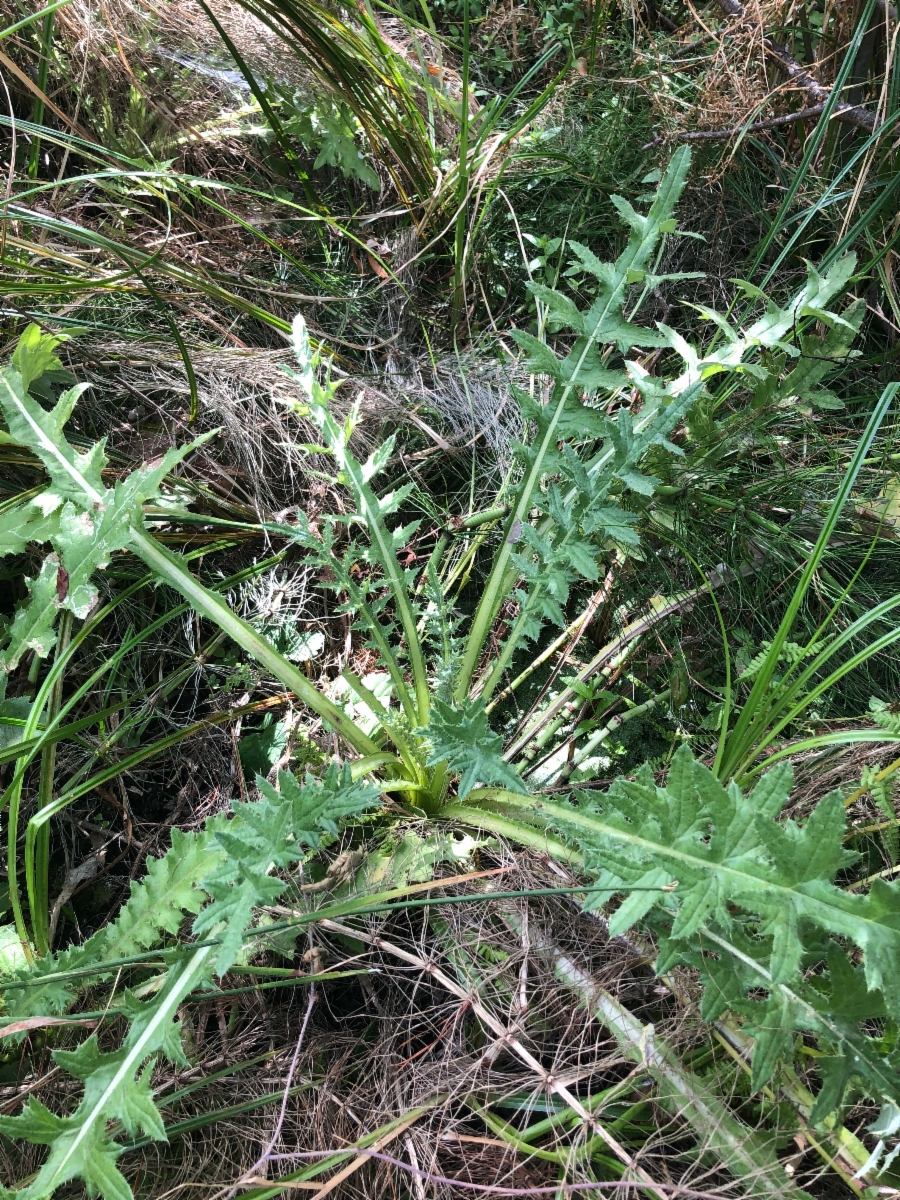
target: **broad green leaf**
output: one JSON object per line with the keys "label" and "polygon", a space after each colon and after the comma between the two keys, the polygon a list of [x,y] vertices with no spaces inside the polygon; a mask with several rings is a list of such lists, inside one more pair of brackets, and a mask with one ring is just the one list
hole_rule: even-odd
{"label": "broad green leaf", "polygon": [[793,400],[807,401],[820,407],[839,409],[843,407],[842,402],[821,386],[823,380],[846,365],[854,341],[866,312],[866,301],[861,299],[852,303],[841,315],[839,323],[828,322],[831,326],[824,337],[809,336],[803,339],[801,355],[796,364],[772,393],[770,401],[787,402]]}
{"label": "broad green leaf", "polygon": [[14,924],[0,927],[0,979],[13,975],[20,970],[26,967],[27,961],[21,940]]}
{"label": "broad green leaf", "polygon": [[67,609],[79,618],[87,617],[97,598],[92,575],[108,564],[111,554],[130,545],[133,527],[143,527],[143,503],[156,498],[167,474],[209,434],[186,446],[169,450],[158,465],[139,469],[107,489],[101,476],[106,464],[103,440],[84,452],[76,450],[65,437],[64,428],[83,389],[79,386],[66,391],[48,411],[28,391],[28,384],[60,365],[54,351],[60,339],[45,337],[31,325],[21,338],[10,366],[0,371],[0,410],[12,435],[33,450],[47,470],[51,481],[43,493],[22,505],[6,510],[0,518],[0,554],[18,553],[29,542],[50,542],[54,548],[30,587],[30,600],[19,609],[11,627],[9,644],[0,658],[0,668],[11,672],[27,650],[45,658],[55,643],[54,623],[59,609]]}
{"label": "broad green leaf", "polygon": [[8,673],[14,670],[25,653],[32,651],[40,658],[46,657],[55,646],[56,634],[53,628],[60,605],[59,594],[60,590],[61,566],[58,555],[52,553],[44,561],[38,574],[34,579],[26,581],[29,597],[18,609],[10,629],[10,640],[6,649],[0,656],[0,669]]}
{"label": "broad green leaf", "polygon": [[20,337],[12,357],[12,366],[17,373],[25,390],[29,390],[33,383],[49,372],[56,372],[62,368],[62,363],[56,353],[57,347],[67,340],[65,336],[43,335],[38,325],[30,323]]}

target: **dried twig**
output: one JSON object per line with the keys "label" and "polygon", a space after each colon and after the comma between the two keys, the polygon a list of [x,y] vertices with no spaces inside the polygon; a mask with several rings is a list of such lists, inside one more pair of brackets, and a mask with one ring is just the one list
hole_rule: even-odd
{"label": "dried twig", "polygon": [[[825,106],[831,98],[832,90],[822,84],[810,74],[808,70],[795,59],[787,48],[763,33],[761,40],[764,50],[775,61],[791,83],[807,93],[816,105]],[[876,116],[872,111],[861,106],[838,101],[831,113],[833,119],[873,133],[876,127]],[[719,7],[729,16],[735,19],[743,28],[757,36],[760,32],[758,26],[748,15],[739,0],[718,0]]]}
{"label": "dried twig", "polygon": [[[795,112],[756,122],[726,128],[678,133],[674,135],[675,140],[682,142],[717,140],[725,140],[740,135],[768,130],[820,115],[824,109],[826,103],[822,102]],[[664,143],[667,139],[658,134],[650,141],[641,147],[645,151]]]}
{"label": "dried twig", "polygon": [[[531,933],[531,943],[538,956],[551,968],[559,982],[576,993],[590,1014],[611,1031],[624,1054],[647,1071],[660,1087],[659,1102],[688,1123],[747,1186],[749,1195],[760,1197],[789,1197],[798,1200],[803,1194],[785,1173],[771,1146],[739,1119],[705,1083],[682,1064],[677,1054],[656,1031],[653,1025],[645,1025],[560,949],[546,931],[540,928]],[[522,916],[507,905],[500,909],[503,921],[518,935],[523,927]]]}
{"label": "dried twig", "polygon": [[225,1196],[225,1200],[231,1200],[246,1183],[248,1178],[255,1178],[258,1173],[268,1162],[281,1135],[286,1114],[294,1077],[305,1038],[309,1022],[316,1000],[316,990],[314,984],[310,989],[307,1006],[295,1047],[284,1088],[281,1106],[274,1129],[262,1153],[253,1165]]}

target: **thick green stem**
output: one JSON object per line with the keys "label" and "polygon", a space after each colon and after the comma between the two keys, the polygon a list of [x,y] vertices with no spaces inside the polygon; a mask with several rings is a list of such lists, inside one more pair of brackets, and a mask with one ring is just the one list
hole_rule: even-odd
{"label": "thick green stem", "polygon": [[412,740],[406,737],[402,729],[394,727],[390,713],[380,700],[351,669],[345,668],[342,674],[352,689],[378,719],[381,727],[387,736],[397,748],[404,765],[415,781],[421,784],[425,783],[425,771],[416,754]]}
{"label": "thick green stem", "polygon": [[208,589],[187,570],[178,557],[160,545],[143,529],[133,525],[131,547],[154,572],[183,595],[197,612],[211,620],[266,668],[354,749],[362,755],[380,754],[380,747],[360,729],[339,707],[322,695],[300,670],[279,653],[245,621],[236,615],[220,597]]}
{"label": "thick green stem", "polygon": [[550,854],[556,860],[578,867],[583,863],[580,853],[551,835],[493,811],[474,806],[475,803],[501,803],[505,800],[522,799],[521,795],[500,789],[477,789],[468,796],[468,803],[452,803],[444,806],[442,814],[446,819],[459,820],[469,825],[504,837],[544,854]]}

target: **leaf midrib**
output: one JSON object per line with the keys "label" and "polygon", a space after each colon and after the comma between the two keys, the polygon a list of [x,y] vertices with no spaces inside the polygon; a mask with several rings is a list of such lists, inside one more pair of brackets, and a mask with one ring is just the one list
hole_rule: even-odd
{"label": "leaf midrib", "polygon": [[203,963],[213,950],[214,946],[205,946],[196,951],[181,970],[181,980],[174,979],[170,994],[154,1013],[146,1028],[125,1056],[101,1095],[85,1115],[62,1160],[56,1167],[50,1182],[55,1187],[54,1180],[66,1177],[67,1166],[99,1119],[106,1119],[105,1109],[110,1098],[124,1081],[127,1087],[138,1066],[152,1051],[148,1049],[161,1026],[173,1016],[185,995],[190,991]]}
{"label": "leaf midrib", "polygon": [[2,377],[3,383],[15,406],[26,421],[45,451],[52,456],[70,477],[90,498],[93,503],[102,504],[104,499],[102,495],[95,490],[73,464],[69,462],[47,435],[38,422],[32,417],[23,401],[10,384],[8,373],[4,372]]}
{"label": "leaf midrib", "polygon": [[[826,916],[832,912],[840,914],[841,922],[832,924],[833,917],[823,921],[823,926],[834,932],[846,932],[846,921],[850,919],[882,934],[891,932],[900,946],[900,931],[861,912],[854,912],[803,891],[744,872],[726,864],[711,861],[622,830],[579,812],[541,801],[534,804],[535,809],[561,824],[578,825],[606,836],[632,845],[656,856],[679,862],[703,873],[714,873],[735,880],[744,895],[768,891],[791,902],[801,897],[806,906],[817,908]],[[841,891],[835,888],[835,894],[847,899]]]}

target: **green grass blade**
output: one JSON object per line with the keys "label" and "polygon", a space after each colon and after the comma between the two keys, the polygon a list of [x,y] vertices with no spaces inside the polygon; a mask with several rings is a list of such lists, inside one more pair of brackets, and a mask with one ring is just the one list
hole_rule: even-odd
{"label": "green grass blade", "polygon": [[837,495],[833,501],[815,545],[792,596],[786,612],[773,639],[765,660],[732,732],[722,731],[726,744],[719,761],[719,778],[729,779],[754,739],[754,723],[758,723],[768,689],[780,655],[793,626],[800,608],[829,544],[838,520],[880,426],[900,387],[896,382],[885,388],[871,416],[851,462],[844,475]]}

